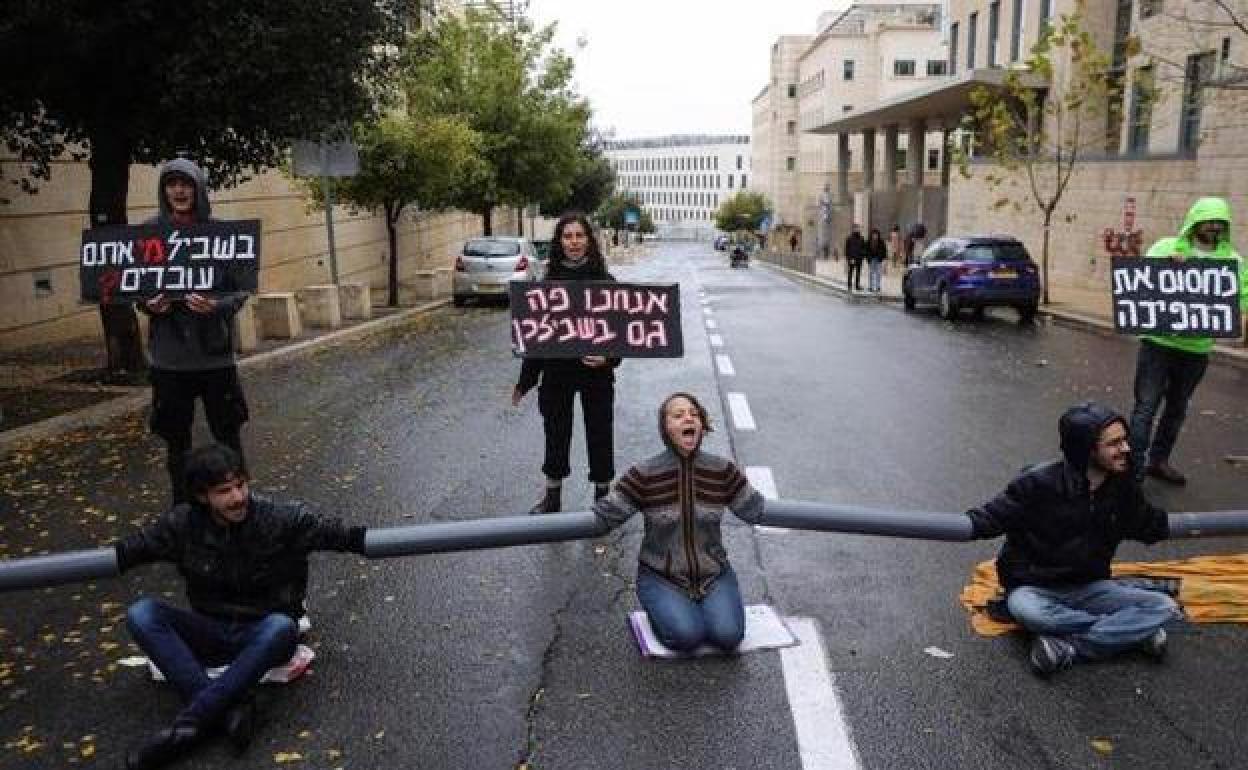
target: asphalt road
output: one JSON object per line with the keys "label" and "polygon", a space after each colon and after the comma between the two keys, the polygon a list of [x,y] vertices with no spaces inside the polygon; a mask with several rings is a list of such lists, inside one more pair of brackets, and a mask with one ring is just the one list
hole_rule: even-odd
{"label": "asphalt road", "polygon": [[[1163,666],[1132,659],[1080,668],[1043,683],[1028,674],[1020,641],[975,637],[955,598],[975,562],[993,555],[994,543],[954,545],[729,526],[728,547],[748,602],[772,604],[785,616],[813,619],[826,653],[822,663],[850,738],[838,754],[820,754],[794,724],[810,703],[793,704],[780,652],[661,664],[641,659],[627,629],[639,528],[636,521],[604,540],[372,562],[333,554],[315,558],[310,604],[317,661],[310,678],[264,691],[265,726],[248,755],[238,761],[213,745],[179,767],[506,768],[1033,768],[1230,768],[1244,765],[1244,628],[1199,626],[1181,629]],[[852,302],[806,287],[761,266],[735,271],[705,245],[665,245],[653,259],[615,271],[621,279],[681,282],[686,354],[682,360],[624,362],[617,379],[617,470],[657,450],[655,406],[677,388],[706,396],[718,427],[707,446],[748,466],[769,468],[782,497],[957,512],[997,492],[1019,467],[1055,453],[1057,414],[1070,403],[1092,397],[1129,410],[1133,344],[1056,326],[1021,328],[1004,318],[952,323],[868,301]],[[310,501],[323,511],[375,526],[476,518],[525,511],[540,495],[541,428],[533,394],[516,410],[507,401],[519,364],[509,355],[504,307],[450,309],[388,336],[311,357],[247,377],[253,420],[244,433],[257,488]],[[0,768],[116,767],[123,749],[172,717],[177,698],[116,661],[133,653],[120,620],[125,604],[142,594],[180,595],[176,574],[147,567],[116,581],[7,595],[0,602]],[[0,557],[105,544],[160,509],[164,482],[161,450],[137,416],[0,458]],[[1221,461],[1248,442],[1244,373],[1213,366],[1196,399],[1175,461],[1193,480],[1186,490],[1155,490],[1176,511],[1244,507],[1248,474]],[[1123,547],[1122,557],[1164,558],[1245,548],[1244,539]],[[579,426],[564,505],[583,510],[591,499]],[[739,431],[727,408],[729,393],[745,396],[758,428]],[[705,318],[713,319],[723,347],[711,348]],[[723,374],[714,354],[729,356],[735,374]],[[923,652],[931,645],[954,654],[942,660]]]}

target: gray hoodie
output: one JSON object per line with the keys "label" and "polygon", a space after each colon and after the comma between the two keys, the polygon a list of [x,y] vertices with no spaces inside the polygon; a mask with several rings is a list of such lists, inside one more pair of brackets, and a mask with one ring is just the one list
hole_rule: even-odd
{"label": "gray hoodie", "polygon": [[[175,302],[169,311],[163,314],[150,313],[142,301],[136,306],[150,316],[148,354],[150,367],[157,369],[180,371],[198,371],[232,367],[236,362],[233,350],[232,319],[247,298],[245,291],[214,294],[218,302],[216,310],[207,316],[194,313],[182,302]],[[212,221],[205,175],[195,163],[183,157],[167,162],[161,167],[157,187],[159,214],[147,220],[146,224],[172,225],[172,212],[164,193],[165,181],[170,174],[178,173],[190,178],[196,186],[196,203],[194,215],[196,222]]]}

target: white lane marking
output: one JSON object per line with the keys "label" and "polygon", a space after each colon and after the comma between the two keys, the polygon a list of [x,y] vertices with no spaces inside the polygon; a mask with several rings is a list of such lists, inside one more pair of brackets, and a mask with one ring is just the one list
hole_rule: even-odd
{"label": "white lane marking", "polygon": [[757,427],[753,417],[745,393],[728,393],[727,397],[734,424],[737,430],[746,431],[755,431]]}
{"label": "white lane marking", "polygon": [[707,305],[702,308],[704,315],[709,316],[713,315],[713,309]]}
{"label": "white lane marking", "polygon": [[802,770],[858,770],[859,764],[832,674],[829,670],[822,641],[815,619],[790,617],[784,620],[800,641],[799,645],[780,650],[783,673],[789,703],[796,730]]}
{"label": "white lane marking", "polygon": [[[779,497],[777,487],[771,469],[766,466],[749,466],[744,470],[751,485],[767,500],[773,500]],[[755,530],[759,532],[778,533],[784,533],[790,531],[786,528],[766,526],[767,525],[755,525]]]}
{"label": "white lane marking", "polygon": [[723,347],[724,343],[723,337],[718,334],[711,334],[707,336],[712,347]]}
{"label": "white lane marking", "polygon": [[707,329],[717,329],[717,323],[714,319],[708,318],[705,321],[705,325]]}
{"label": "white lane marking", "polygon": [[735,376],[735,369],[729,356],[725,354],[717,354],[715,357],[717,366],[721,375],[730,376]]}

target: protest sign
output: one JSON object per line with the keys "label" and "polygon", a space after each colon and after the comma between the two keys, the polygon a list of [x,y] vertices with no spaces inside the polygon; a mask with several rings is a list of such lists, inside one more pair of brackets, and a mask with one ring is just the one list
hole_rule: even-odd
{"label": "protest sign", "polygon": [[1240,290],[1237,261],[1230,259],[1209,259],[1115,258],[1112,263],[1113,311],[1116,331],[1125,334],[1149,334],[1233,338],[1241,334]]}
{"label": "protest sign", "polygon": [[517,354],[527,357],[570,358],[592,355],[615,357],[681,357],[683,353],[678,285],[600,282],[514,281],[509,284],[512,319],[512,342]]}
{"label": "protest sign", "polygon": [[257,290],[260,256],[260,219],[201,223],[180,227],[160,224],[95,228],[83,231],[79,260],[82,301],[94,303],[125,303],[162,294],[175,297],[187,294]]}

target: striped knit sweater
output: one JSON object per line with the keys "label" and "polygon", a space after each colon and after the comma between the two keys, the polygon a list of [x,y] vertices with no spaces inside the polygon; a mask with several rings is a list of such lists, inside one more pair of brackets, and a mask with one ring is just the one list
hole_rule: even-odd
{"label": "striped knit sweater", "polygon": [[639,512],[644,516],[644,534],[639,556],[640,563],[683,589],[695,600],[704,597],[712,582],[729,563],[721,538],[721,520],[725,507],[745,522],[758,523],[764,516],[764,499],[749,483],[742,472],[730,460],[696,450],[689,458],[669,449],[633,467],[614,485],[610,494],[595,503],[594,512],[606,530],[614,529]]}

